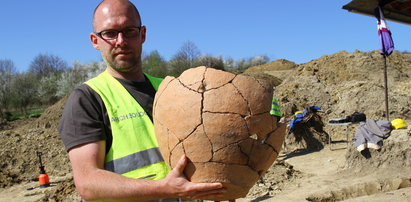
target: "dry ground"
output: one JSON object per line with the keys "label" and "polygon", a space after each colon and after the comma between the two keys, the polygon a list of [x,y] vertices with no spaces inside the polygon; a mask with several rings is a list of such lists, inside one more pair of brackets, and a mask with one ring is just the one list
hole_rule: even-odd
{"label": "dry ground", "polygon": [[[340,200],[353,201],[411,201],[411,128],[394,133],[385,142],[381,151],[371,151],[372,158],[366,159],[357,152],[350,143],[346,149],[329,150],[329,145],[315,152],[305,150],[303,145],[292,145],[283,151],[278,160],[250,191],[247,197],[237,201],[336,201]],[[276,84],[275,95],[279,100],[284,115],[289,118],[297,111],[312,105],[320,106],[322,110],[320,113],[325,123],[331,118],[342,117],[349,115],[356,111],[365,113],[367,118],[384,119],[384,107],[382,61],[377,51],[356,53],[340,52],[299,65],[283,60],[275,61],[262,67],[250,68],[248,74],[263,74],[263,78],[272,77],[273,84]],[[73,186],[70,167],[66,153],[56,130],[64,105],[65,99],[48,108],[40,118],[0,124],[0,201],[79,201],[80,199]],[[403,118],[411,125],[411,54],[395,52],[387,59],[388,68],[390,119]],[[37,186],[37,182],[30,181],[38,172],[37,150],[43,152],[43,162],[53,186],[46,188],[26,189]],[[333,148],[345,147],[345,131],[338,127],[330,127],[326,123],[324,129],[337,143]],[[355,125],[349,128],[350,140],[355,131]]]}

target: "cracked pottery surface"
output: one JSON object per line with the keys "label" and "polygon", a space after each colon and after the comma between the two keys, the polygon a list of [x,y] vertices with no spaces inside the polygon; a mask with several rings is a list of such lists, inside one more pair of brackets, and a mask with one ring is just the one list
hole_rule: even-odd
{"label": "cracked pottery surface", "polygon": [[154,124],[160,149],[166,163],[173,168],[182,155],[186,155],[190,160],[184,171],[189,180],[196,182],[221,182],[229,190],[223,197],[208,200],[227,200],[245,197],[249,190],[274,162],[278,155],[285,137],[285,123],[277,123],[277,119],[269,114],[273,93],[272,86],[267,82],[242,75],[238,75],[202,66],[189,69],[182,73],[178,78],[166,77],[160,86],[155,98],[153,110]]}

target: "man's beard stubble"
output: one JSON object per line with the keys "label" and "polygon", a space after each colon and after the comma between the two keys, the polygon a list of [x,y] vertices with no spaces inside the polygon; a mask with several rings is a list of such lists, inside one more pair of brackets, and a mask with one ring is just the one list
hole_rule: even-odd
{"label": "man's beard stubble", "polygon": [[139,67],[139,64],[141,64],[141,60],[135,60],[135,59],[127,61],[130,63],[130,64],[126,66],[120,65],[114,60],[107,60],[105,57],[104,60],[110,67],[119,72],[126,73],[130,72],[134,69]]}

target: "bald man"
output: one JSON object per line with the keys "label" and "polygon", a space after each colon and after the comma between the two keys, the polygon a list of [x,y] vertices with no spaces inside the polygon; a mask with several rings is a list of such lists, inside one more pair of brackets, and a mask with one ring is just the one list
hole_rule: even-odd
{"label": "bald man", "polygon": [[226,191],[220,183],[193,183],[187,180],[183,173],[184,168],[188,162],[187,157],[183,156],[172,171],[165,163],[159,151],[152,121],[152,107],[155,91],[162,80],[143,73],[141,60],[142,46],[146,38],[146,27],[141,25],[141,19],[138,11],[132,3],[126,0],[104,0],[95,8],[93,19],[93,31],[90,35],[90,39],[94,48],[100,51],[107,66],[106,71],[73,90],[67,101],[59,126],[59,132],[68,153],[72,167],[75,185],[77,190],[84,200],[96,200],[103,199],[131,201],[171,201],[176,198],[181,198],[190,200],[219,197]]}

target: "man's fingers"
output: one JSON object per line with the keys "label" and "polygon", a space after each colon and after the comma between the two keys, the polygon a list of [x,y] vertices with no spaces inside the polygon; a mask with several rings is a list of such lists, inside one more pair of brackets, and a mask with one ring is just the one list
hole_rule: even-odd
{"label": "man's fingers", "polygon": [[200,192],[195,192],[193,196],[194,199],[200,199],[215,198],[222,197],[227,191],[226,189],[222,188],[220,189],[213,190]]}
{"label": "man's fingers", "polygon": [[192,185],[191,190],[195,191],[199,191],[201,192],[206,191],[210,191],[222,189],[225,190],[225,189],[221,183],[192,183],[193,187]]}
{"label": "man's fingers", "polygon": [[[223,194],[227,192],[226,188],[223,187],[222,183],[194,183],[186,180],[180,181],[178,182],[182,183],[178,185],[181,192],[180,191],[179,197],[184,198],[191,200],[196,199],[213,198],[217,198],[223,196]],[[179,160],[175,166],[172,172],[173,173],[175,174],[169,175],[179,178],[177,177],[182,177],[182,172],[183,174],[184,169],[188,162],[188,159],[184,154]]]}
{"label": "man's fingers", "polygon": [[191,199],[200,199],[211,198],[215,198],[223,196],[223,194],[227,192],[226,187],[225,189],[221,183],[193,183],[193,186],[190,188],[192,192],[191,193]]}
{"label": "man's fingers", "polygon": [[182,155],[182,156],[177,163],[174,169],[175,170],[180,173],[182,173],[187,163],[187,157],[184,155]]}
{"label": "man's fingers", "polygon": [[200,199],[207,199],[218,198],[224,196],[224,194],[228,191],[224,188],[218,188],[220,189],[216,189],[205,191],[193,191],[188,194],[184,197],[182,198],[191,199],[189,200]]}
{"label": "man's fingers", "polygon": [[174,167],[174,171],[175,170],[180,173],[182,173],[184,171],[184,167],[186,167],[187,163],[187,158],[185,155],[181,156],[180,161],[179,159],[176,165],[176,167]]}

